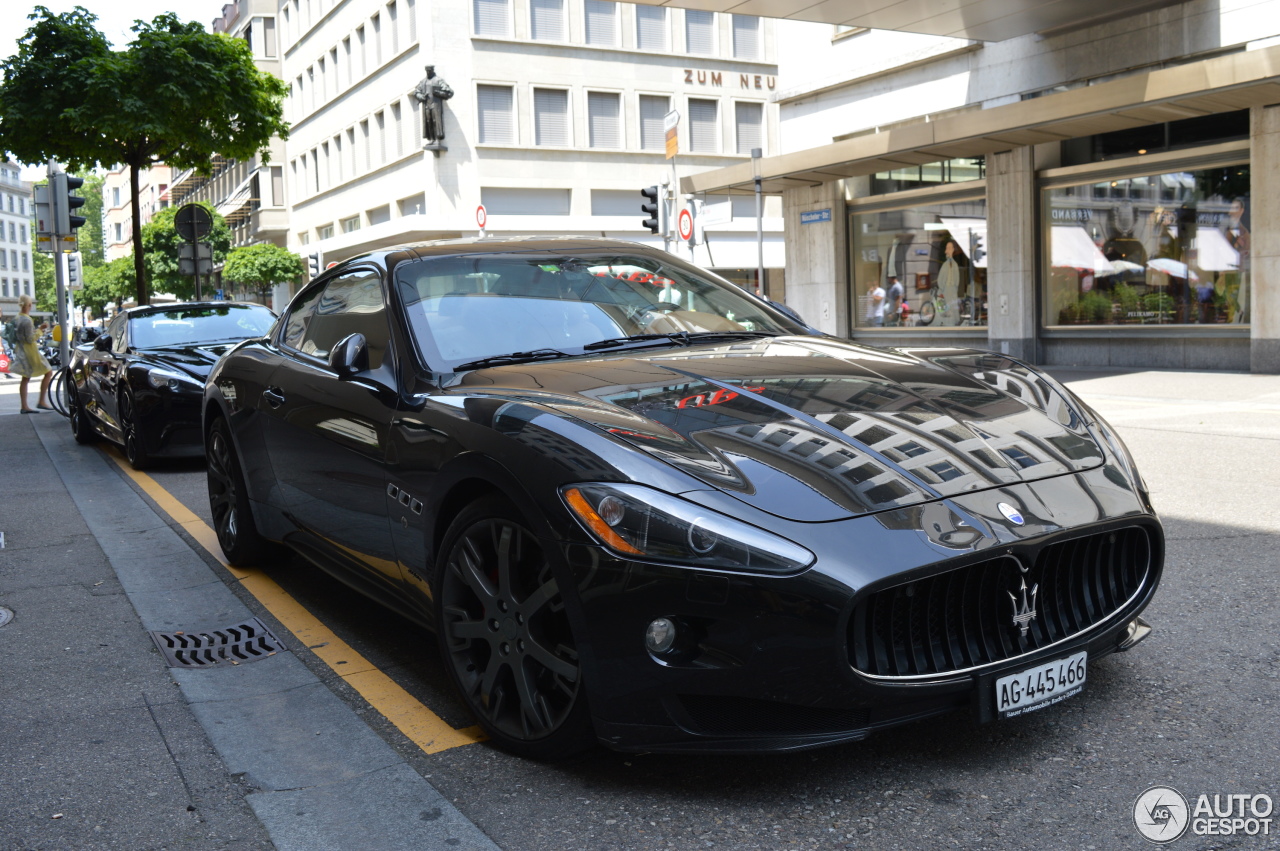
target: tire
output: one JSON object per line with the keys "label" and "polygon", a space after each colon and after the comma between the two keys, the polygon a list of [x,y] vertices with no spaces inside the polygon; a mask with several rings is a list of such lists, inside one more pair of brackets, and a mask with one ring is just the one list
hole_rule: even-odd
{"label": "tire", "polygon": [[119,405],[121,437],[124,454],[133,469],[138,470],[146,469],[150,464],[151,460],[144,445],[137,420],[136,404],[132,391],[126,388],[120,396]]}
{"label": "tire", "polygon": [[936,313],[935,307],[933,301],[929,300],[924,302],[921,306],[919,312],[918,324],[927,326],[931,324],[934,320]]}
{"label": "tire", "polygon": [[259,534],[254,521],[241,466],[230,435],[230,429],[226,420],[220,417],[211,424],[206,444],[207,485],[215,531],[220,545],[230,564],[234,566],[247,566],[259,563],[271,554],[274,545]]}
{"label": "tire", "polygon": [[[68,392],[68,416],[73,436],[78,444],[87,445],[98,441],[99,437],[89,421],[77,389],[73,385]],[[69,376],[67,381],[72,381]]]}
{"label": "tire", "polygon": [[563,599],[542,546],[511,502],[499,496],[483,498],[464,509],[450,526],[443,543],[434,589],[438,641],[445,665],[464,700],[494,744],[518,756],[544,760],[562,759],[589,749],[595,742],[582,681],[581,667]]}

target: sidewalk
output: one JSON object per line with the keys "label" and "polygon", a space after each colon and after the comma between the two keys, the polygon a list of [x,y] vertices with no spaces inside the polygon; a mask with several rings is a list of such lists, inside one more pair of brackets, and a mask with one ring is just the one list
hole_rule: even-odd
{"label": "sidewalk", "polygon": [[[253,663],[197,669],[167,668],[147,631],[192,633],[237,624],[253,616],[225,583],[132,488],[100,451],[76,445],[61,415],[0,416],[0,462],[6,499],[0,527],[7,535],[0,553],[0,604],[15,613],[0,633],[0,786],[6,790],[0,813],[0,846],[26,848],[351,849],[497,851],[496,846],[425,781],[349,707],[287,650]],[[17,411],[16,394],[8,392],[5,407]],[[281,630],[286,647],[295,639]]]}

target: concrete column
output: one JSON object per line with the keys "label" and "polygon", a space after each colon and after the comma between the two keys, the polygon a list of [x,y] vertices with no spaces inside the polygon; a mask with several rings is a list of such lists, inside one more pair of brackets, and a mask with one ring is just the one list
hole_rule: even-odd
{"label": "concrete column", "polygon": [[[783,207],[786,259],[786,302],[812,326],[832,335],[849,337],[847,230],[843,189],[837,181],[818,186],[787,190],[783,194]],[[828,209],[832,212],[830,221],[802,225],[800,213]]]}
{"label": "concrete column", "polygon": [[1252,206],[1250,221],[1251,255],[1248,318],[1251,328],[1250,362],[1252,372],[1280,374],[1280,105],[1251,108],[1251,179],[1250,202]]}
{"label": "concrete column", "polygon": [[988,340],[991,349],[1034,363],[1039,361],[1037,340],[1036,289],[1039,275],[1036,260],[1037,214],[1033,148],[1021,147],[1010,151],[997,153],[987,158]]}

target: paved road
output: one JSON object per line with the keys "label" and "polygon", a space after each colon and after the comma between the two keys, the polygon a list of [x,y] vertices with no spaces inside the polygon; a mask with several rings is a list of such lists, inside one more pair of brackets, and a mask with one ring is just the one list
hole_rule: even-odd
{"label": "paved road", "polygon": [[[1145,847],[1129,816],[1135,797],[1150,785],[1169,784],[1186,794],[1263,793],[1280,802],[1280,584],[1276,580],[1280,534],[1280,378],[1211,373],[1060,373],[1061,377],[1117,426],[1141,464],[1170,539],[1164,585],[1147,614],[1156,631],[1139,649],[1091,665],[1086,692],[1057,707],[1008,722],[978,727],[963,713],[885,733],[862,743],[798,755],[740,758],[633,756],[600,751],[551,767],[514,759],[482,743],[427,754],[418,749],[303,647],[294,651],[412,766],[503,849],[560,849],[1057,848],[1104,849]],[[430,636],[358,597],[301,562],[273,568],[271,576],[352,646],[454,727],[471,723],[448,691]],[[151,473],[155,481],[207,520],[202,467],[173,465]],[[1280,848],[1276,837],[1186,838],[1177,848]]]}

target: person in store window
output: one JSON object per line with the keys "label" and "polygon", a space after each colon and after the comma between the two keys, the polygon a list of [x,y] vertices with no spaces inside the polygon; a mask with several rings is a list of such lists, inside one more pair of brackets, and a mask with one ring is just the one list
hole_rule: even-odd
{"label": "person in store window", "polygon": [[940,265],[938,272],[937,285],[940,295],[946,300],[948,308],[946,319],[946,324],[953,325],[958,324],[959,299],[962,294],[963,277],[957,257],[960,253],[957,243],[953,240],[947,240],[944,248],[945,258]]}
{"label": "person in store window", "polygon": [[866,314],[867,326],[878,327],[885,325],[884,313],[885,309],[885,290],[876,282],[872,282],[868,287]]}
{"label": "person in store window", "polygon": [[1248,293],[1251,251],[1251,237],[1247,222],[1247,210],[1245,198],[1237,197],[1231,200],[1227,217],[1222,224],[1223,235],[1228,243],[1239,255],[1237,272],[1225,276],[1228,280],[1226,294],[1230,316],[1229,321],[1235,323],[1247,323],[1247,297]]}

